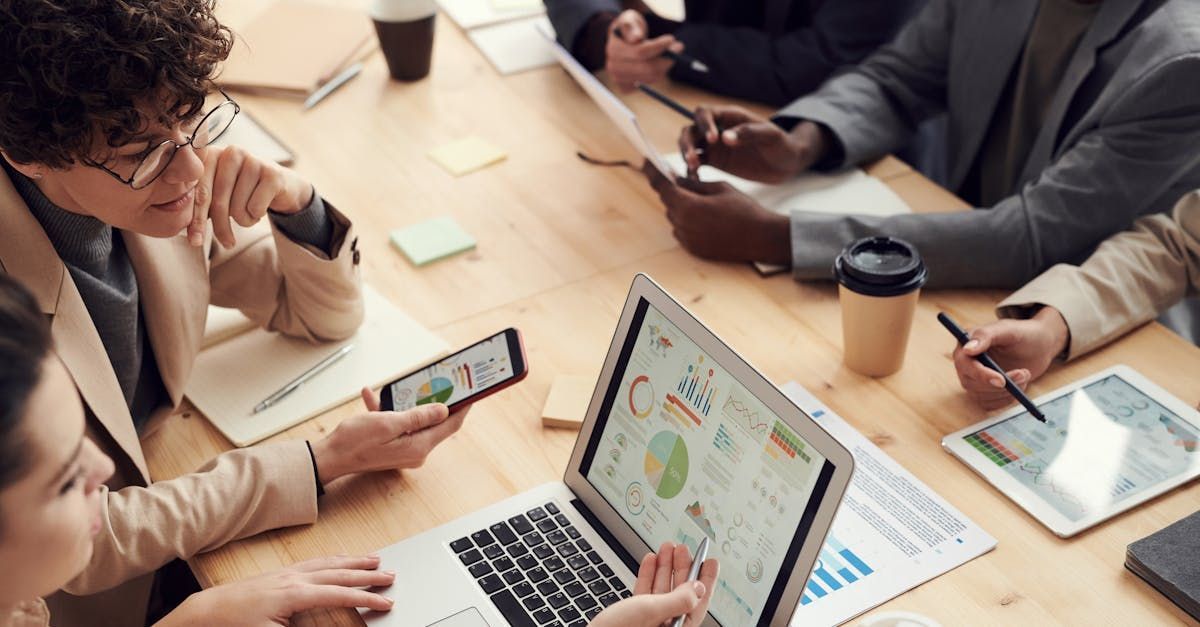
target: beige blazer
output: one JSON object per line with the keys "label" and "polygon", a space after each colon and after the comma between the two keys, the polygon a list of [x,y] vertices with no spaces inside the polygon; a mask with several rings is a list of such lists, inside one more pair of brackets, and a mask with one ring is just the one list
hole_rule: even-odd
{"label": "beige blazer", "polygon": [[1056,265],[1004,300],[996,309],[1000,317],[1026,317],[1039,305],[1052,306],[1062,313],[1071,333],[1067,359],[1077,357],[1102,346],[1155,317],[1164,310],[1200,288],[1200,189],[1186,195],[1176,204],[1171,217],[1160,214],[1139,219],[1132,229],[1109,238],[1080,266]]}
{"label": "beige blazer", "polygon": [[[0,268],[29,288],[50,320],[56,349],[94,417],[87,432],[116,463],[108,505],[111,531],[99,537],[93,567],[66,589],[85,598],[58,594],[48,600],[57,625],[94,624],[97,616],[113,616],[113,624],[141,624],[152,577],[146,575],[100,594],[93,594],[165,563],[271,527],[311,522],[315,515],[315,489],[311,462],[303,442],[240,451],[217,460],[205,473],[153,485],[133,422],[101,340],[66,267],[6,175],[0,169]],[[343,338],[353,333],[363,318],[357,244],[349,219],[329,206],[335,229],[332,258],[272,231],[266,219],[251,229],[236,228],[237,247],[226,251],[207,237],[203,248],[190,247],[182,237],[162,239],[121,232],[136,273],[143,316],[169,400],[150,420],[149,431],[180,404],[192,365],[199,352],[208,304],[235,307],[266,328],[313,340]],[[260,514],[247,510],[228,510],[229,503],[265,510]],[[253,483],[238,475],[253,467]],[[202,528],[219,520],[223,527]]]}

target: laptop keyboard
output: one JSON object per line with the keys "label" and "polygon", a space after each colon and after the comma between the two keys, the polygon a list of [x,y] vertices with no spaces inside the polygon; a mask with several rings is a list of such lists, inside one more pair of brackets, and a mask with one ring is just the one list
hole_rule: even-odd
{"label": "laptop keyboard", "polygon": [[604,608],[633,594],[553,502],[544,505],[501,521],[450,543],[450,548],[507,621],[515,627],[542,627],[547,626],[582,627]]}

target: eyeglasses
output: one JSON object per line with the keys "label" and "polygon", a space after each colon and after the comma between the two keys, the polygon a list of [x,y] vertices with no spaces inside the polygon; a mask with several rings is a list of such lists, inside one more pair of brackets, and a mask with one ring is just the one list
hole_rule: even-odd
{"label": "eyeglasses", "polygon": [[225,101],[213,108],[202,117],[183,143],[178,143],[170,139],[165,140],[148,150],[130,176],[126,177],[99,162],[84,160],[85,165],[101,169],[116,179],[136,190],[144,189],[158,178],[167,168],[180,148],[190,145],[195,149],[205,148],[227,131],[236,116],[240,111],[240,106],[222,90]]}

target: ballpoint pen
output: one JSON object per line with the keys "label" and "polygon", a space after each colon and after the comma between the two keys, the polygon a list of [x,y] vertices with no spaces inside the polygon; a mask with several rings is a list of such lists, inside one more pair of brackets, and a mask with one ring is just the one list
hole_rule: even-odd
{"label": "ballpoint pen", "polygon": [[[709,69],[707,65],[685,53],[678,53],[668,49],[663,52],[660,57],[668,58],[677,63],[688,67],[693,71],[700,73],[708,73]],[[623,40],[625,40],[624,30],[618,27],[616,30],[618,36]]]}
{"label": "ballpoint pen", "polygon": [[[701,539],[700,545],[698,545],[694,559],[688,575],[687,582],[692,582],[697,581],[702,564],[706,560],[709,547],[709,538],[706,536]],[[686,614],[676,618],[672,624],[672,627],[682,627],[686,619]]]}
{"label": "ballpoint pen", "polygon": [[[1012,381],[1001,367],[985,352],[974,358],[988,368],[1000,374],[1005,382],[1005,389],[1035,418],[1042,422],[1046,422],[1046,417],[1017,385]],[[940,312],[937,317],[939,321],[956,339],[960,345],[965,345],[970,339],[967,333],[944,312]]]}
{"label": "ballpoint pen", "polygon": [[312,378],[331,366],[353,350],[354,344],[347,344],[326,357],[256,405],[253,410],[253,414],[259,413],[274,405]]}
{"label": "ballpoint pen", "polygon": [[343,71],[325,83],[309,95],[305,101],[303,107],[306,110],[310,109],[320,102],[326,97],[356,76],[362,71],[364,64],[360,61],[349,66]]}

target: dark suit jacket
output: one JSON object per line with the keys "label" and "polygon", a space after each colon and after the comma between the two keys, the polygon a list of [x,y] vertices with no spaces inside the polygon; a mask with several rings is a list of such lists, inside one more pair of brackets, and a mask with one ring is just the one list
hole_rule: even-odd
{"label": "dark suit jacket", "polygon": [[[857,63],[891,38],[925,0],[685,0],[686,20],[680,23],[650,16],[651,36],[671,32],[686,46],[686,52],[711,68],[707,75],[676,64],[670,73],[673,79],[699,86],[715,93],[781,106],[814,90],[840,66]],[[543,0],[561,44],[578,55],[577,42],[588,21],[598,13],[618,14],[622,9],[620,0]]]}

